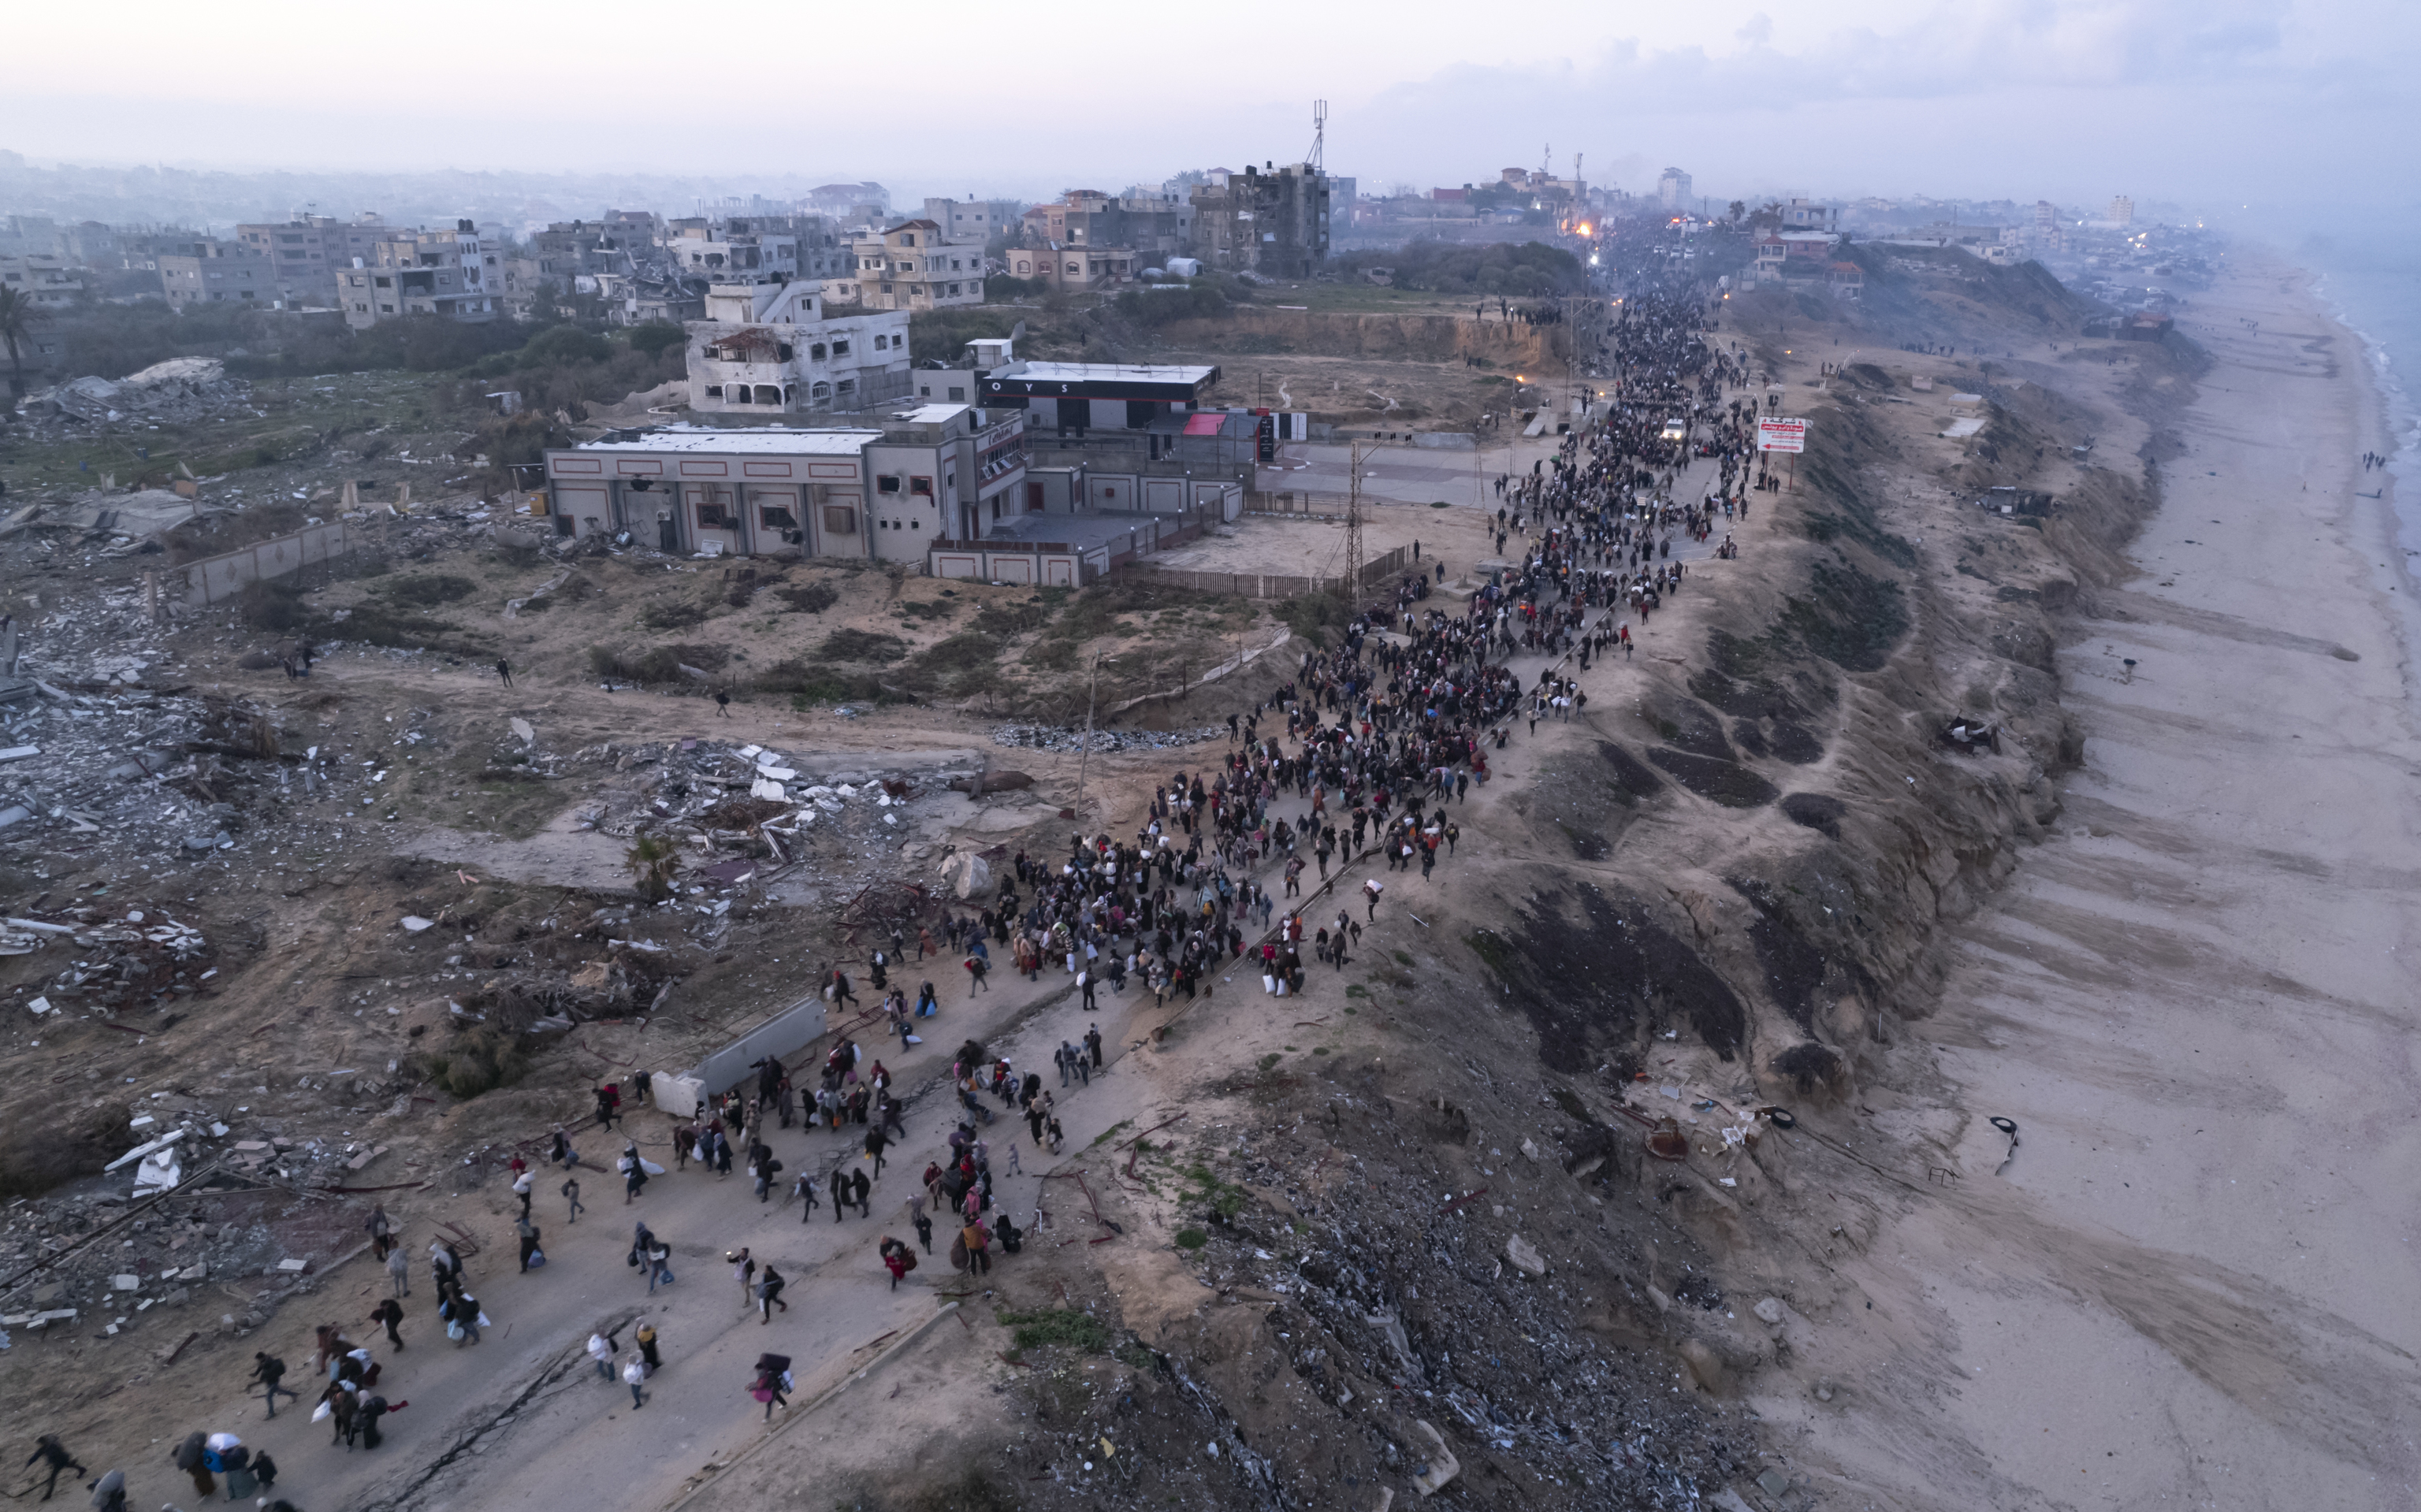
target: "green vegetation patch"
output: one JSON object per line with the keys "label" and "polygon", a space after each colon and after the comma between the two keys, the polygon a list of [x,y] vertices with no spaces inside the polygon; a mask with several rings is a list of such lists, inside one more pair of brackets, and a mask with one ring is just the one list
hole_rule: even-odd
{"label": "green vegetation patch", "polygon": [[1110,1331],[1094,1316],[1077,1309],[1061,1308],[1016,1312],[1004,1309],[995,1312],[996,1321],[1012,1330],[1013,1343],[1018,1349],[1054,1346],[1065,1347],[1094,1353],[1104,1352],[1110,1344]]}

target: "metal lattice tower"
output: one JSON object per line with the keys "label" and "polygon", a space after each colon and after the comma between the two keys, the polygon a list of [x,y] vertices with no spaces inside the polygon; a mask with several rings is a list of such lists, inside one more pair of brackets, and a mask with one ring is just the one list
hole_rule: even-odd
{"label": "metal lattice tower", "polygon": [[1328,112],[1328,102],[1322,99],[1314,102],[1314,116],[1315,134],[1308,159],[1309,166],[1316,172],[1324,172],[1324,125]]}
{"label": "metal lattice tower", "polygon": [[1347,596],[1350,611],[1358,614],[1362,588],[1363,547],[1363,522],[1360,498],[1361,447],[1356,442],[1351,451],[1344,553],[1346,560]]}

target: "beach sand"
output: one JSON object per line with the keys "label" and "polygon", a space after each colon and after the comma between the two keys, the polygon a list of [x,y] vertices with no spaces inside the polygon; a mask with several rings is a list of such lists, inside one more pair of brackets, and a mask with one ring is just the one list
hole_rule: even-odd
{"label": "beach sand", "polygon": [[[2362,451],[2387,450],[2383,413],[2356,337],[2326,319],[2300,273],[2242,256],[2232,274],[2193,304],[2180,325],[2216,358],[2163,468],[2164,504],[2131,553],[2145,575],[2107,595],[2060,658],[2065,697],[2088,737],[2054,839],[2026,852],[2007,888],[1950,935],[1941,1000],[1864,1080],[1865,1128],[1913,1165],[1920,1146],[1944,1150],[1927,1186],[1841,1192],[1845,1224],[1831,1241],[1841,1277],[1873,1306],[1825,1307],[1794,1341],[1800,1358],[1836,1373],[1833,1401],[1766,1397],[1759,1410],[1800,1443],[1788,1469],[1852,1506],[2412,1508],[2421,1473],[2421,1266],[2413,1200],[2420,1140],[2414,782],[2421,777],[2405,607],[2415,593],[2395,540],[2392,483],[2359,469]],[[2015,1157],[1987,1122],[1993,1115],[2021,1126]]]}

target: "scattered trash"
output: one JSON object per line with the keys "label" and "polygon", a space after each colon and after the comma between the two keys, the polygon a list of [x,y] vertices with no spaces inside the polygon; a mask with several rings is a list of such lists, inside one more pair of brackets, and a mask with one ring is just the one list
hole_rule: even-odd
{"label": "scattered trash", "polygon": [[[1096,728],[1092,733],[1089,749],[1096,752],[1173,749],[1226,738],[1226,729],[1222,725],[1177,731],[1117,731]],[[996,727],[990,736],[995,745],[1061,752],[1076,752],[1086,748],[1086,733],[1080,728],[1040,725],[1007,725]]]}

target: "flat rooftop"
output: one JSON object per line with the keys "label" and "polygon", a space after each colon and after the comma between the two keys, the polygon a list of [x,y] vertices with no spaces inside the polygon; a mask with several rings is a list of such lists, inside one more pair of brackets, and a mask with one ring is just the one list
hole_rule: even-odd
{"label": "flat rooftop", "polygon": [[942,425],[965,413],[974,407],[964,403],[936,402],[924,404],[892,413],[892,417],[900,423],[926,425]]}
{"label": "flat rooftop", "polygon": [[640,454],[670,452],[780,455],[856,455],[867,444],[882,440],[882,430],[857,428],[808,430],[755,428],[741,429],[705,429],[690,428],[670,428],[650,431],[634,440],[598,440],[570,448],[575,451]]}
{"label": "flat rooftop", "polygon": [[1165,522],[1182,522],[1180,515],[1142,512],[1113,512],[1097,514],[1029,513],[1015,515],[995,524],[982,538],[987,541],[1005,543],[1046,542],[1064,543],[1086,549],[1111,543],[1122,544],[1152,519]]}
{"label": "flat rooftop", "polygon": [[1219,369],[1213,366],[1100,364],[1026,361],[993,376],[1040,382],[1105,382],[1197,384],[1215,377]]}

